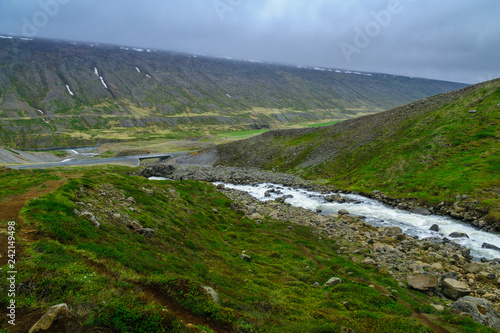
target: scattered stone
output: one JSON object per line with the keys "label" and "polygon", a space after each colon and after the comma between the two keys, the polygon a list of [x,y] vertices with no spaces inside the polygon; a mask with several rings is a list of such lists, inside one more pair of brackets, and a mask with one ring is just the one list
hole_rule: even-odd
{"label": "scattered stone", "polygon": [[373,250],[376,252],[385,252],[386,248],[385,244],[381,243],[375,243],[373,246]]}
{"label": "scattered stone", "polygon": [[250,217],[252,220],[263,220],[264,218],[263,216],[257,213],[252,214]]}
{"label": "scattered stone", "polygon": [[60,304],[54,305],[33,325],[29,331],[29,333],[35,333],[41,330],[48,330],[52,326],[53,322],[61,318],[67,317],[70,313],[68,306],[64,303]]}
{"label": "scattered stone", "polygon": [[138,232],[144,236],[144,237],[149,238],[153,237],[155,233],[155,230],[154,230],[150,228],[144,228]]}
{"label": "scattered stone", "polygon": [[212,208],[212,212],[216,214],[220,213],[219,212],[218,210],[214,208],[213,210]]}
{"label": "scattered stone", "polygon": [[212,288],[208,286],[203,286],[203,288],[206,292],[211,298],[214,303],[221,304],[219,294]]}
{"label": "scattered stone", "polygon": [[248,255],[244,253],[242,253],[241,256],[241,260],[249,262],[251,262],[252,259],[251,256]]}
{"label": "scattered stone", "polygon": [[285,203],[286,200],[294,197],[292,196],[294,195],[284,195],[286,196],[282,196],[275,199],[275,201],[281,203]]}
{"label": "scattered stone", "polygon": [[426,274],[420,274],[418,275],[411,275],[407,277],[407,281],[410,287],[419,291],[427,292],[431,294],[433,294],[436,289],[437,289],[438,285],[438,280],[435,276]]}
{"label": "scattered stone", "polygon": [[413,212],[417,214],[424,215],[426,216],[431,215],[431,212],[427,209],[419,207],[415,208]]}
{"label": "scattered stone", "polygon": [[97,229],[98,228],[100,227],[100,223],[97,220],[95,216],[91,213],[85,210],[84,211],[78,214],[78,216],[82,217],[86,217],[87,218],[96,225]]}
{"label": "scattered stone", "polygon": [[136,204],[136,202],[134,198],[133,197],[129,197],[125,200],[132,204]]}
{"label": "scattered stone", "polygon": [[449,233],[448,237],[455,238],[469,238],[469,237],[466,233],[458,232],[454,232],[450,234]]}
{"label": "scattered stone", "polygon": [[338,211],[338,214],[341,215],[349,215],[349,212],[347,210],[343,209],[342,209]]}
{"label": "scattered stone", "polygon": [[336,277],[333,277],[329,279],[325,284],[325,286],[335,286],[342,283],[342,280],[341,279]]}
{"label": "scattered stone", "polygon": [[478,112],[476,111],[478,110],[469,110],[469,113],[473,114]]}
{"label": "scattered stone", "polygon": [[319,282],[316,282],[312,285],[315,287],[320,287],[320,286]]}
{"label": "scattered stone", "polygon": [[458,300],[452,305],[452,309],[469,314],[473,320],[481,324],[489,327],[498,331],[500,331],[500,316],[496,310],[493,307],[486,299],[482,298],[478,298],[467,296]]}
{"label": "scattered stone", "polygon": [[466,272],[475,274],[478,273],[484,269],[484,265],[481,264],[477,262],[472,262],[464,265],[463,268]]}
{"label": "scattered stone", "polygon": [[441,305],[430,304],[433,308],[440,312],[444,311],[444,307]]}
{"label": "scattered stone", "polygon": [[376,261],[372,259],[366,259],[362,261],[362,264],[365,265],[376,265]]}
{"label": "scattered stone", "polygon": [[431,269],[434,271],[439,272],[443,271],[443,267],[441,263],[435,263],[431,265]]}
{"label": "scattered stone", "polygon": [[442,291],[444,295],[448,298],[453,300],[457,300],[459,298],[466,296],[468,296],[472,291],[466,284],[460,281],[448,278],[443,280],[442,287]]}
{"label": "scattered stone", "polygon": [[442,278],[443,280],[448,278],[456,280],[459,278],[458,272],[457,274],[455,271],[451,271],[446,273],[441,276],[441,280]]}
{"label": "scattered stone", "polygon": [[429,230],[433,231],[438,232],[440,228],[439,227],[437,224],[433,224],[430,228]]}
{"label": "scattered stone", "polygon": [[142,225],[141,225],[136,221],[134,221],[130,223],[129,228],[135,231],[139,232],[144,229],[143,228]]}

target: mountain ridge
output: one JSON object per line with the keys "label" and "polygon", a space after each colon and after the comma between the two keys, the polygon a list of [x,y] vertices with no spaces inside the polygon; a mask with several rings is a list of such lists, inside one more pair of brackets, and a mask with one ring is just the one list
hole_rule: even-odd
{"label": "mountain ridge", "polygon": [[417,197],[433,205],[443,201],[454,203],[457,193],[466,195],[480,202],[480,206],[490,212],[487,218],[488,228],[500,230],[500,204],[498,197],[500,190],[500,165],[498,141],[500,137],[500,79],[497,79],[419,101],[380,113],[347,120],[333,125],[320,128],[304,129],[274,130],[249,139],[219,146],[179,159],[177,163],[202,164],[208,162],[215,165],[234,166],[249,166],[299,174],[310,179],[321,179],[345,189],[368,192],[378,189],[395,198]]}
{"label": "mountain ridge", "polygon": [[196,136],[211,130],[277,128],[291,124],[348,118],[380,111],[429,96],[463,87],[465,84],[379,74],[323,69],[318,70],[238,60],[227,60],[162,51],[104,45],[93,46],[58,41],[14,39],[0,39],[0,141],[3,145],[21,148],[82,145],[91,145],[102,142],[136,139],[143,137],[192,134]]}

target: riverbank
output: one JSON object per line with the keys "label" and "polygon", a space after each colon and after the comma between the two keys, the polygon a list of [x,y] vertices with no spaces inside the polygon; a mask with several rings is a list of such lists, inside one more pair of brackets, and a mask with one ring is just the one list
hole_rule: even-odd
{"label": "riverbank", "polygon": [[358,194],[381,202],[391,207],[421,214],[427,215],[431,214],[450,217],[464,222],[486,232],[498,233],[499,231],[492,221],[488,221],[485,217],[489,212],[477,206],[479,202],[475,199],[459,194],[454,202],[443,201],[433,206],[413,198],[402,198],[394,199],[377,190],[371,193],[343,191],[335,187],[306,180],[291,174],[267,171],[251,167],[227,167],[219,166],[215,167],[205,166],[175,166],[159,164],[143,169],[142,174],[146,177],[156,176],[174,179],[193,179],[211,182],[220,182],[238,185],[254,185],[264,183],[271,183],[321,192],[330,192],[346,194]]}
{"label": "riverbank", "polygon": [[[310,226],[318,236],[332,241],[336,253],[354,262],[386,272],[399,281],[401,286],[407,286],[433,296],[439,296],[445,305],[451,306],[456,299],[466,295],[483,298],[492,303],[497,310],[500,308],[500,291],[496,288],[500,283],[500,260],[485,261],[481,263],[473,261],[469,250],[457,244],[448,241],[428,239],[423,240],[403,234],[400,227],[375,227],[364,221],[362,217],[339,214],[322,215],[309,209],[293,207],[282,200],[261,201],[245,192],[230,188],[221,184],[216,187],[234,201],[233,208],[242,211],[257,224],[265,223],[269,220],[275,220],[288,224],[288,230],[292,230],[297,226]],[[166,177],[178,180],[194,179],[212,182],[223,182],[237,184],[257,184],[269,182],[276,182],[287,186],[327,192],[335,189],[305,181],[292,175],[260,171],[252,168],[199,168],[185,167],[179,168],[168,166],[156,165],[145,169],[140,173],[146,177]]]}

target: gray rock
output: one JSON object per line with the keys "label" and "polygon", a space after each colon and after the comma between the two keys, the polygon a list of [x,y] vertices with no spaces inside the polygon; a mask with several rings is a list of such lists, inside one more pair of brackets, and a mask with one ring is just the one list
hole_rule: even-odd
{"label": "gray rock", "polygon": [[414,209],[414,213],[429,216],[427,215],[431,215],[431,212],[428,210],[424,208],[419,207]]}
{"label": "gray rock", "polygon": [[68,306],[64,303],[60,304],[54,305],[33,325],[29,331],[29,333],[35,333],[41,330],[48,330],[52,326],[53,322],[60,318],[67,317],[70,313]]}
{"label": "gray rock", "polygon": [[458,232],[454,232],[450,234],[449,233],[448,237],[455,238],[469,238],[469,237],[466,233]]}
{"label": "gray rock", "polygon": [[203,286],[203,288],[206,292],[211,298],[214,303],[221,304],[219,294],[212,288],[208,286]]}
{"label": "gray rock", "polygon": [[248,255],[244,253],[242,253],[240,257],[241,257],[242,260],[249,262],[251,262],[252,258]]}
{"label": "gray rock", "polygon": [[483,243],[482,246],[482,248],[488,249],[492,249],[498,251],[500,251],[500,248],[494,245],[487,243]]}
{"label": "gray rock", "polygon": [[316,282],[312,285],[315,287],[320,287],[320,286],[319,282]]}
{"label": "gray rock", "polygon": [[253,220],[263,220],[264,218],[261,214],[255,213],[253,214],[249,217]]}
{"label": "gray rock", "polygon": [[459,277],[458,273],[454,272],[456,271],[451,271],[446,273],[441,276],[441,280],[442,278],[443,280],[449,278],[457,280]]}
{"label": "gray rock", "polygon": [[465,283],[452,279],[448,278],[443,280],[442,287],[442,291],[444,295],[448,298],[453,300],[457,300],[459,298],[466,296],[468,296],[472,291]]}
{"label": "gray rock", "polygon": [[436,289],[437,289],[438,285],[438,280],[435,276],[426,274],[420,274],[418,275],[411,275],[407,277],[407,281],[410,287],[417,290],[433,294]]}
{"label": "gray rock", "polygon": [[347,210],[343,209],[342,209],[338,211],[338,214],[341,215],[348,215],[349,213]]}
{"label": "gray rock", "polygon": [[88,219],[95,224],[98,229],[100,227],[100,223],[97,220],[95,216],[91,213],[85,210],[82,213],[78,214],[80,217],[84,217]]}
{"label": "gray rock", "polygon": [[440,228],[439,227],[437,224],[433,224],[430,228],[429,230],[437,232],[437,230],[438,232]]}
{"label": "gray rock", "polygon": [[335,286],[342,283],[342,280],[341,279],[336,277],[333,277],[329,279],[325,284],[325,286]]}
{"label": "gray rock", "polygon": [[476,111],[478,110],[469,110],[469,113],[473,114],[478,112]]}
{"label": "gray rock", "polygon": [[154,230],[150,228],[144,228],[138,232],[144,236],[144,237],[149,238],[153,237],[155,233],[155,230]]}
{"label": "gray rock", "polygon": [[463,268],[466,272],[476,274],[483,270],[484,269],[484,265],[477,262],[472,262],[464,265]]}
{"label": "gray rock", "polygon": [[362,261],[362,264],[367,265],[376,265],[376,261],[372,259],[366,259]]}
{"label": "gray rock", "polygon": [[500,331],[500,315],[495,310],[491,304],[486,299],[482,298],[478,298],[467,296],[458,300],[452,305],[452,309],[465,313],[469,314],[473,320],[481,324],[489,327],[498,331]]}
{"label": "gray rock", "polygon": [[399,227],[390,227],[387,232],[388,235],[398,235],[402,233],[402,229]]}
{"label": "gray rock", "polygon": [[293,195],[284,195],[286,196],[282,196],[275,199],[276,202],[285,203],[285,200],[291,198],[293,198]]}
{"label": "gray rock", "polygon": [[140,225],[137,221],[133,221],[129,226],[129,228],[135,231],[139,232],[143,229],[142,225]]}

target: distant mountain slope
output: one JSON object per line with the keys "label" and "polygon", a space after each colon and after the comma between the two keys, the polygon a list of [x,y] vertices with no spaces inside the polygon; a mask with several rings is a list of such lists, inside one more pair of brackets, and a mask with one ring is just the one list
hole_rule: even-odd
{"label": "distant mountain slope", "polygon": [[136,137],[136,128],[140,128],[144,137],[176,131],[208,130],[222,127],[255,128],[279,127],[285,124],[341,118],[377,112],[426,97],[464,87],[462,84],[379,74],[361,73],[323,69],[309,69],[245,61],[236,61],[112,46],[94,46],[65,42],[0,38],[0,144],[24,147],[86,144],[112,139],[127,139]]}
{"label": "distant mountain slope", "polygon": [[236,166],[254,166],[266,169],[275,168],[280,171],[296,172],[313,179],[326,179],[342,188],[369,191],[381,190],[395,197],[419,197],[431,202],[454,201],[456,194],[466,194],[473,200],[480,199],[482,207],[490,209],[490,223],[497,223],[500,231],[500,79],[426,99],[381,113],[344,121],[328,127],[298,130],[281,130],[271,131],[253,138],[221,146],[198,154],[191,161],[209,156],[217,164]]}

